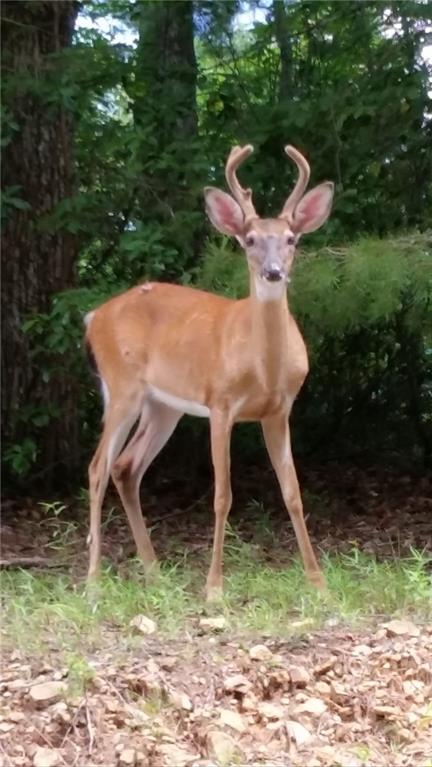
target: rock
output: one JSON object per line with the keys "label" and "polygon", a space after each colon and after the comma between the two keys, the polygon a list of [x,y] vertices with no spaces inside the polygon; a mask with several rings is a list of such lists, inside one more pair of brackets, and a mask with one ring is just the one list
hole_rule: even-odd
{"label": "rock", "polygon": [[327,710],[327,706],[323,700],[319,698],[310,698],[303,703],[302,703],[296,707],[296,712],[310,714],[314,716],[320,716]]}
{"label": "rock", "polygon": [[[148,722],[151,717],[141,709],[131,704],[128,704],[125,709],[124,714],[125,712],[126,717],[124,721],[129,727],[136,728],[140,728]],[[118,721],[120,721],[122,715],[118,715]],[[118,706],[116,710],[118,712]]]}
{"label": "rock", "polygon": [[376,715],[380,717],[392,719],[401,716],[401,712],[398,708],[388,705],[384,705],[376,704],[373,706],[373,710]]}
{"label": "rock", "polygon": [[71,721],[71,716],[69,712],[67,704],[63,701],[60,701],[52,706],[51,712],[50,712],[52,716],[54,721],[61,722],[68,725]]}
{"label": "rock", "polygon": [[245,675],[239,674],[235,674],[225,678],[224,683],[224,689],[229,692],[239,692],[245,694],[249,691],[251,687],[251,683]]}
{"label": "rock", "polygon": [[336,658],[332,657],[321,663],[313,669],[317,676],[322,676],[329,672],[335,666],[336,662]]}
{"label": "rock", "polygon": [[162,755],[164,759],[164,765],[167,767],[183,767],[197,760],[197,755],[190,752],[174,744],[163,744],[159,747],[159,751]]}
{"label": "rock", "polygon": [[289,667],[289,672],[292,684],[300,688],[305,688],[309,684],[310,680],[310,675],[306,669],[302,666]]}
{"label": "rock", "polygon": [[29,695],[32,700],[38,704],[42,704],[44,703],[48,705],[57,701],[66,691],[66,687],[64,683],[59,681],[53,681],[51,682],[46,682],[33,685],[29,691]]}
{"label": "rock", "polygon": [[241,751],[233,738],[229,735],[222,731],[216,730],[210,730],[207,735],[207,742],[210,755],[223,764],[229,764],[237,759],[241,758]]}
{"label": "rock", "polygon": [[286,709],[282,706],[269,702],[263,702],[259,704],[258,709],[260,715],[270,720],[278,720],[284,717]]}
{"label": "rock", "polygon": [[162,669],[168,671],[172,671],[176,666],[178,662],[178,658],[177,657],[167,656],[168,657],[163,657],[159,662]]}
{"label": "rock", "polygon": [[318,681],[314,686],[314,692],[318,693],[321,696],[326,696],[330,695],[332,687],[326,682],[322,681]]}
{"label": "rock", "polygon": [[60,763],[60,756],[57,750],[49,748],[43,747],[38,747],[34,755],[33,759],[33,763],[34,767],[57,767]]}
{"label": "rock", "polygon": [[182,709],[186,711],[192,711],[193,707],[192,703],[190,699],[186,693],[180,691],[172,690],[168,696],[169,700],[174,707],[178,709]]}
{"label": "rock", "polygon": [[227,625],[227,622],[224,616],[218,616],[211,618],[201,618],[199,622],[200,628],[212,631],[221,631],[225,629]]}
{"label": "rock", "polygon": [[129,624],[131,628],[134,628],[141,633],[145,635],[150,635],[156,632],[157,626],[155,622],[151,619],[143,615],[138,615],[132,618]]}
{"label": "rock", "polygon": [[11,721],[15,723],[22,721],[25,717],[24,713],[23,713],[19,711],[12,711],[8,714],[7,718]]}
{"label": "rock", "polygon": [[266,646],[262,644],[258,644],[249,649],[249,655],[252,660],[265,661],[269,660],[273,658],[273,654],[270,649]]}
{"label": "rock", "polygon": [[135,749],[128,748],[130,749],[125,749],[120,752],[118,759],[120,765],[124,765],[128,767],[135,765],[136,761],[136,754]]}
{"label": "rock", "polygon": [[412,621],[395,619],[382,625],[386,631],[388,636],[403,636],[416,637],[420,635],[420,630]]}
{"label": "rock", "polygon": [[19,678],[11,681],[7,683],[7,686],[8,690],[13,691],[21,690],[22,688],[26,688],[30,685],[28,681],[24,679]]}
{"label": "rock", "polygon": [[244,732],[246,728],[243,718],[238,712],[230,709],[222,709],[220,713],[220,719],[221,723],[227,725],[233,729],[240,733]]}
{"label": "rock", "polygon": [[301,746],[310,743],[313,738],[312,734],[301,724],[293,720],[289,720],[285,723],[287,732],[291,740],[295,742],[297,746]]}

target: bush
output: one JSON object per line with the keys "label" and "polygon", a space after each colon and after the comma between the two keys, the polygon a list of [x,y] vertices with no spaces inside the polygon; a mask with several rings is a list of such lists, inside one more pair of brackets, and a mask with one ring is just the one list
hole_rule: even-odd
{"label": "bush", "polygon": [[[299,252],[289,292],[289,303],[306,339],[311,360],[311,372],[293,412],[293,423],[297,452],[318,452],[324,457],[367,456],[377,460],[382,453],[406,464],[418,460],[429,462],[432,448],[432,250],[432,232],[414,233],[391,238],[365,238],[345,247]],[[247,283],[245,259],[230,244],[224,243],[220,247],[210,242],[198,280],[199,286],[235,297],[245,296]]]}
{"label": "bush", "polygon": [[[311,372],[292,413],[296,454],[314,454],[321,458],[384,459],[406,464],[430,461],[432,441],[432,277],[431,232],[408,234],[389,239],[365,238],[345,247],[299,252],[289,293],[289,303],[307,341],[311,362]],[[56,296],[49,314],[29,317],[23,328],[31,340],[34,362],[44,380],[53,375],[69,375],[75,380],[83,471],[99,434],[101,409],[95,384],[91,380],[82,347],[84,313],[126,287],[106,278],[92,289],[73,290]],[[209,241],[196,280],[199,287],[237,298],[247,294],[247,267],[241,252],[227,241]],[[23,413],[23,438],[20,444],[5,446],[4,457],[8,472],[22,479],[38,471],[37,444],[41,434],[60,413],[40,409],[33,401]],[[191,455],[195,462],[208,458],[201,449],[206,424],[186,419],[173,443],[167,450],[168,464],[177,465],[181,454],[188,460],[187,475],[191,476]],[[261,447],[258,428],[243,426],[235,432],[234,451],[247,463]],[[180,450],[183,443],[188,443],[188,450]]]}

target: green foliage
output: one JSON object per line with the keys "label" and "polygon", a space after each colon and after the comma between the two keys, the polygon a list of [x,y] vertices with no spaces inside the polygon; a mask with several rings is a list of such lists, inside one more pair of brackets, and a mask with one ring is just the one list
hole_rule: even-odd
{"label": "green foliage", "polygon": [[[302,566],[297,560],[288,567],[270,567],[259,552],[259,547],[245,543],[233,533],[228,538],[226,549],[226,583],[224,600],[218,609],[226,618],[228,629],[246,637],[263,632],[267,635],[292,636],[323,625],[330,616],[350,626],[363,622],[372,623],[389,615],[408,616],[426,620],[431,616],[430,556],[415,550],[410,558],[381,562],[355,549],[346,554],[324,557],[324,568],[329,588],[325,597],[307,584]],[[203,589],[203,561],[167,563],[156,578],[145,586],[136,566],[131,566],[128,578],[121,578],[110,570],[105,570],[98,588],[97,600],[92,604],[83,587],[73,584],[67,575],[33,574],[27,571],[6,572],[2,578],[2,592],[5,598],[4,640],[7,645],[43,654],[47,641],[58,651],[67,654],[67,662],[74,684],[85,686],[91,677],[91,670],[79,659],[81,654],[101,648],[112,639],[112,630],[121,629],[125,651],[136,642],[129,625],[134,616],[144,614],[157,622],[158,632],[166,636],[181,636],[196,628],[196,615],[205,609]]]}
{"label": "green foliage", "polygon": [[[125,0],[95,0],[81,5],[73,47],[45,58],[38,78],[6,71],[2,85],[8,107],[2,111],[2,148],[21,130],[20,115],[13,112],[13,93],[27,93],[50,114],[66,108],[75,127],[76,193],[34,222],[37,237],[63,230],[80,241],[80,253],[76,268],[77,290],[54,297],[50,310],[24,318],[23,326],[40,379],[47,383],[59,376],[72,376],[76,385],[76,419],[80,423],[84,456],[94,441],[101,410],[81,352],[83,314],[109,296],[144,278],[196,284],[236,298],[247,294],[247,278],[243,259],[229,241],[209,240],[201,189],[208,183],[224,187],[223,166],[228,150],[235,143],[252,142],[257,152],[240,172],[245,183],[251,185],[260,214],[277,213],[293,183],[293,166],[282,157],[287,141],[299,147],[311,161],[312,182],[328,178],[336,182],[335,207],[328,225],[308,239],[310,249],[299,257],[289,297],[304,332],[312,355],[312,373],[294,412],[298,448],[340,451],[344,455],[363,449],[382,448],[416,457],[431,455],[431,264],[429,227],[432,216],[432,131],[430,87],[431,66],[422,55],[431,16],[427,4],[399,1],[390,4],[328,1],[268,2],[255,23],[241,26],[238,13],[259,7],[253,2],[212,3],[202,0],[190,3],[130,3]],[[5,446],[6,467],[23,478],[38,467],[39,445],[47,428],[62,416],[51,407],[28,402],[17,415],[24,436],[19,443]],[[7,216],[32,214],[18,186],[3,189],[2,222]],[[238,445],[245,456],[257,442],[256,432],[246,430]]]}
{"label": "green foliage", "polygon": [[[343,248],[299,252],[289,293],[289,303],[304,333],[311,358],[311,374],[294,410],[295,443],[299,451],[325,450],[327,454],[342,452],[346,455],[371,452],[378,458],[380,451],[410,454],[411,458],[429,458],[432,445],[432,308],[432,232],[414,233],[386,239],[367,237]],[[238,298],[245,294],[247,281],[244,257],[230,245],[209,243],[198,279],[199,286]]]}

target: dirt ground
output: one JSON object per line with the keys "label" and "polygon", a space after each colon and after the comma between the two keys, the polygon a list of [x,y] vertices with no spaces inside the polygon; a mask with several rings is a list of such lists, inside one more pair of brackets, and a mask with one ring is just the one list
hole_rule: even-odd
{"label": "dirt ground", "polygon": [[0,733],[4,764],[16,767],[60,765],[141,765],[151,767],[180,767],[184,765],[298,765],[304,767],[382,765],[430,765],[432,756],[432,626],[418,627],[408,621],[391,621],[374,632],[358,633],[336,630],[314,633],[294,642],[267,640],[245,642],[211,633],[168,642],[147,637],[133,654],[119,663],[115,645],[111,653],[96,653],[90,660],[94,675],[84,694],[66,695],[67,672],[52,661],[23,659],[18,652],[3,657],[2,706]]}
{"label": "dirt ground", "polygon": [[[91,670],[84,689],[73,690],[62,658],[49,648],[45,657],[31,657],[17,650],[3,650],[0,721],[0,751],[5,767],[39,767],[108,765],[155,767],[258,765],[285,767],[432,767],[432,625],[416,625],[415,621],[386,619],[360,631],[329,623],[323,630],[310,632],[306,623],[296,638],[238,637],[224,630],[223,623],[196,624],[196,628],[173,640],[144,633],[132,650],[124,648],[121,636],[114,631],[103,649],[91,653],[85,660]],[[431,550],[431,484],[425,479],[332,468],[331,486],[338,491],[328,492],[330,474],[310,471],[303,482],[309,529],[321,551],[343,551],[353,544],[382,558],[409,554],[411,546]],[[6,503],[3,533],[2,562],[7,566],[39,564],[57,565],[58,549],[46,548],[53,530],[40,522],[45,513],[33,500]],[[162,556],[172,551],[172,541],[191,552],[209,547],[211,516],[204,502],[190,510],[187,520],[173,490],[145,498],[156,547]],[[134,550],[124,520],[115,514],[104,535],[104,551],[118,566]],[[271,526],[277,531],[279,557],[289,557],[296,548],[291,528],[284,518],[276,490],[264,498]],[[67,564],[74,577],[86,567],[83,552],[85,527],[72,525]],[[241,493],[232,521],[243,539],[254,539],[260,509],[255,508],[246,517]],[[266,556],[271,561],[273,540],[262,544]],[[77,518],[75,509],[62,514],[66,524]]]}

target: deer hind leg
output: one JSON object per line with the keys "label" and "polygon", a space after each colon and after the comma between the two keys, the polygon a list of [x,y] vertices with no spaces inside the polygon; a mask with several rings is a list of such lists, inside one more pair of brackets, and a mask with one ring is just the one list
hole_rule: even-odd
{"label": "deer hind leg", "polygon": [[314,553],[305,522],[303,512],[303,508],[300,491],[292,454],[289,426],[286,415],[278,415],[263,420],[262,425],[266,445],[271,461],[279,482],[283,498],[292,522],[302,558],[307,578],[314,586],[320,589],[325,588],[325,580]]}
{"label": "deer hind leg", "polygon": [[156,561],[156,557],[141,510],[139,489],[144,474],[154,459],[169,439],[183,414],[160,403],[149,401],[145,403],[137,429],[133,437],[114,464],[112,471],[112,476],[128,518],[139,556],[143,562],[145,571],[149,572]]}
{"label": "deer hind leg", "polygon": [[223,590],[223,550],[226,522],[232,503],[232,496],[230,476],[230,439],[232,426],[226,414],[218,412],[211,414],[210,420],[211,434],[211,448],[215,479],[214,502],[215,524],[212,558],[206,585],[207,600],[211,601],[221,598]]}
{"label": "deer hind leg", "polygon": [[128,434],[139,414],[139,409],[128,406],[121,408],[113,403],[108,405],[104,418],[103,432],[96,451],[89,466],[90,518],[90,528],[88,540],[90,550],[88,576],[90,578],[97,576],[100,569],[101,547],[101,510],[112,465],[124,444]]}

